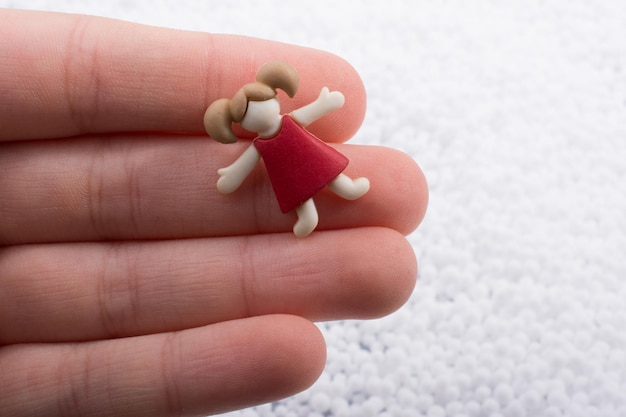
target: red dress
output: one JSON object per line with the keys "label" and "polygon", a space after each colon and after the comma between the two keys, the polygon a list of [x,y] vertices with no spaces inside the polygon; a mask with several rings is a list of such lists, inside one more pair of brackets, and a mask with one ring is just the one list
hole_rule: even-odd
{"label": "red dress", "polygon": [[277,135],[270,139],[256,138],[253,143],[263,159],[273,188],[281,210],[284,213],[291,211],[312,197],[339,175],[346,167],[349,161],[346,157],[307,131],[288,115],[283,115],[281,128]]}

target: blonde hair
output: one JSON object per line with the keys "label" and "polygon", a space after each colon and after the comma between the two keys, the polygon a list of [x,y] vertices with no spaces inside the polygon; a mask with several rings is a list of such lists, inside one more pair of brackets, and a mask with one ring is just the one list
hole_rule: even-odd
{"label": "blonde hair", "polygon": [[221,143],[235,143],[237,139],[232,128],[232,123],[239,123],[245,115],[249,101],[264,101],[276,97],[276,89],[282,89],[291,99],[296,94],[299,83],[299,75],[291,65],[281,61],[271,61],[261,66],[256,75],[256,81],[245,85],[235,93],[232,99],[223,98],[215,101],[207,109],[204,116],[204,125],[207,132],[212,138]]}

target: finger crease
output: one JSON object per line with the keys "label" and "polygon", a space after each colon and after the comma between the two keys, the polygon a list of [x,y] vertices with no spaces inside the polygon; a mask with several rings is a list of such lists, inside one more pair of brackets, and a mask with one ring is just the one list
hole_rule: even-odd
{"label": "finger crease", "polygon": [[253,316],[256,309],[255,293],[256,281],[255,263],[254,259],[255,257],[251,248],[250,239],[246,238],[239,244],[239,255],[235,258],[240,260],[239,267],[239,275],[244,317],[249,317]]}
{"label": "finger crease", "polygon": [[167,413],[169,416],[181,415],[182,406],[180,390],[176,376],[183,362],[182,351],[180,344],[180,332],[174,332],[166,335],[161,351],[161,363],[160,365],[163,384],[163,391]]}
{"label": "finger crease", "polygon": [[[81,411],[83,404],[89,395],[89,385],[91,365],[88,355],[79,355],[79,350],[74,347],[70,347],[71,351],[61,359],[58,369],[58,385],[62,390],[63,395],[59,395],[57,404],[60,416],[69,417],[78,417],[84,414]],[[76,372],[77,368],[82,371]]]}
{"label": "finger crease", "polygon": [[127,191],[128,189],[129,213],[129,218],[132,228],[136,236],[140,234],[139,220],[142,216],[141,202],[140,181],[140,175],[138,175],[137,170],[130,162],[130,157],[126,164],[126,169],[128,181]]}
{"label": "finger crease", "polygon": [[121,337],[127,335],[127,329],[137,328],[140,320],[140,298],[141,289],[139,283],[137,260],[138,246],[133,245],[134,249],[128,245],[112,244],[111,249],[105,252],[102,262],[101,272],[98,279],[98,295],[101,326],[110,337]]}
{"label": "finger crease", "polygon": [[76,127],[76,134],[92,131],[96,117],[99,112],[101,82],[98,69],[99,51],[96,43],[90,42],[90,28],[92,19],[81,17],[75,19],[73,30],[71,30],[65,45],[65,53],[63,63],[64,67],[63,72],[64,76],[63,85],[68,112],[71,119]]}
{"label": "finger crease", "polygon": [[96,167],[102,167],[102,161],[96,161],[95,158],[101,158],[106,153],[102,152],[94,152],[94,159],[90,165],[88,172],[86,196],[87,194],[87,206],[90,223],[98,236],[102,236],[105,224],[104,219],[104,209],[103,205],[104,197],[104,185],[103,183],[104,177],[101,172],[96,172]]}

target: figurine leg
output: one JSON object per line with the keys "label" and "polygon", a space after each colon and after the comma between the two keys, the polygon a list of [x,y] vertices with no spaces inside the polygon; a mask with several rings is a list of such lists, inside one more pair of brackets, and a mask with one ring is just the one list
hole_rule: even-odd
{"label": "figurine leg", "polygon": [[293,228],[293,233],[298,237],[304,237],[308,235],[317,227],[319,218],[318,213],[312,198],[311,198],[295,209],[298,216],[298,219]]}
{"label": "figurine leg", "polygon": [[349,200],[354,200],[359,198],[369,191],[370,184],[368,179],[364,177],[353,179],[344,174],[341,174],[333,180],[328,186],[331,191],[343,198]]}

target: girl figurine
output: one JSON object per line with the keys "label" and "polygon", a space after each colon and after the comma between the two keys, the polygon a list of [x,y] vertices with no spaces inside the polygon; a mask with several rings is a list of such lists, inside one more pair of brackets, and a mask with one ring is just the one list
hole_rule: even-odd
{"label": "girl figurine", "polygon": [[348,164],[346,157],[303,128],[324,115],[341,107],[344,103],[344,96],[338,91],[331,92],[325,86],[316,101],[281,116],[276,90],[281,89],[292,99],[298,89],[299,77],[294,68],[285,62],[271,61],[262,66],[257,73],[255,82],[244,85],[231,99],[219,99],[210,105],[204,116],[205,129],[212,138],[222,143],[235,143],[237,139],[232,129],[232,123],[238,123],[246,130],[258,133],[257,137],[242,155],[231,165],[218,170],[219,178],[216,188],[225,195],[236,190],[259,162],[262,157],[282,213],[296,209],[298,219],[293,228],[293,233],[298,237],[306,237],[318,226],[318,214],[312,197],[326,186],[337,195],[348,200],[358,199],[368,191],[370,184],[367,178],[352,179],[342,173]]}

